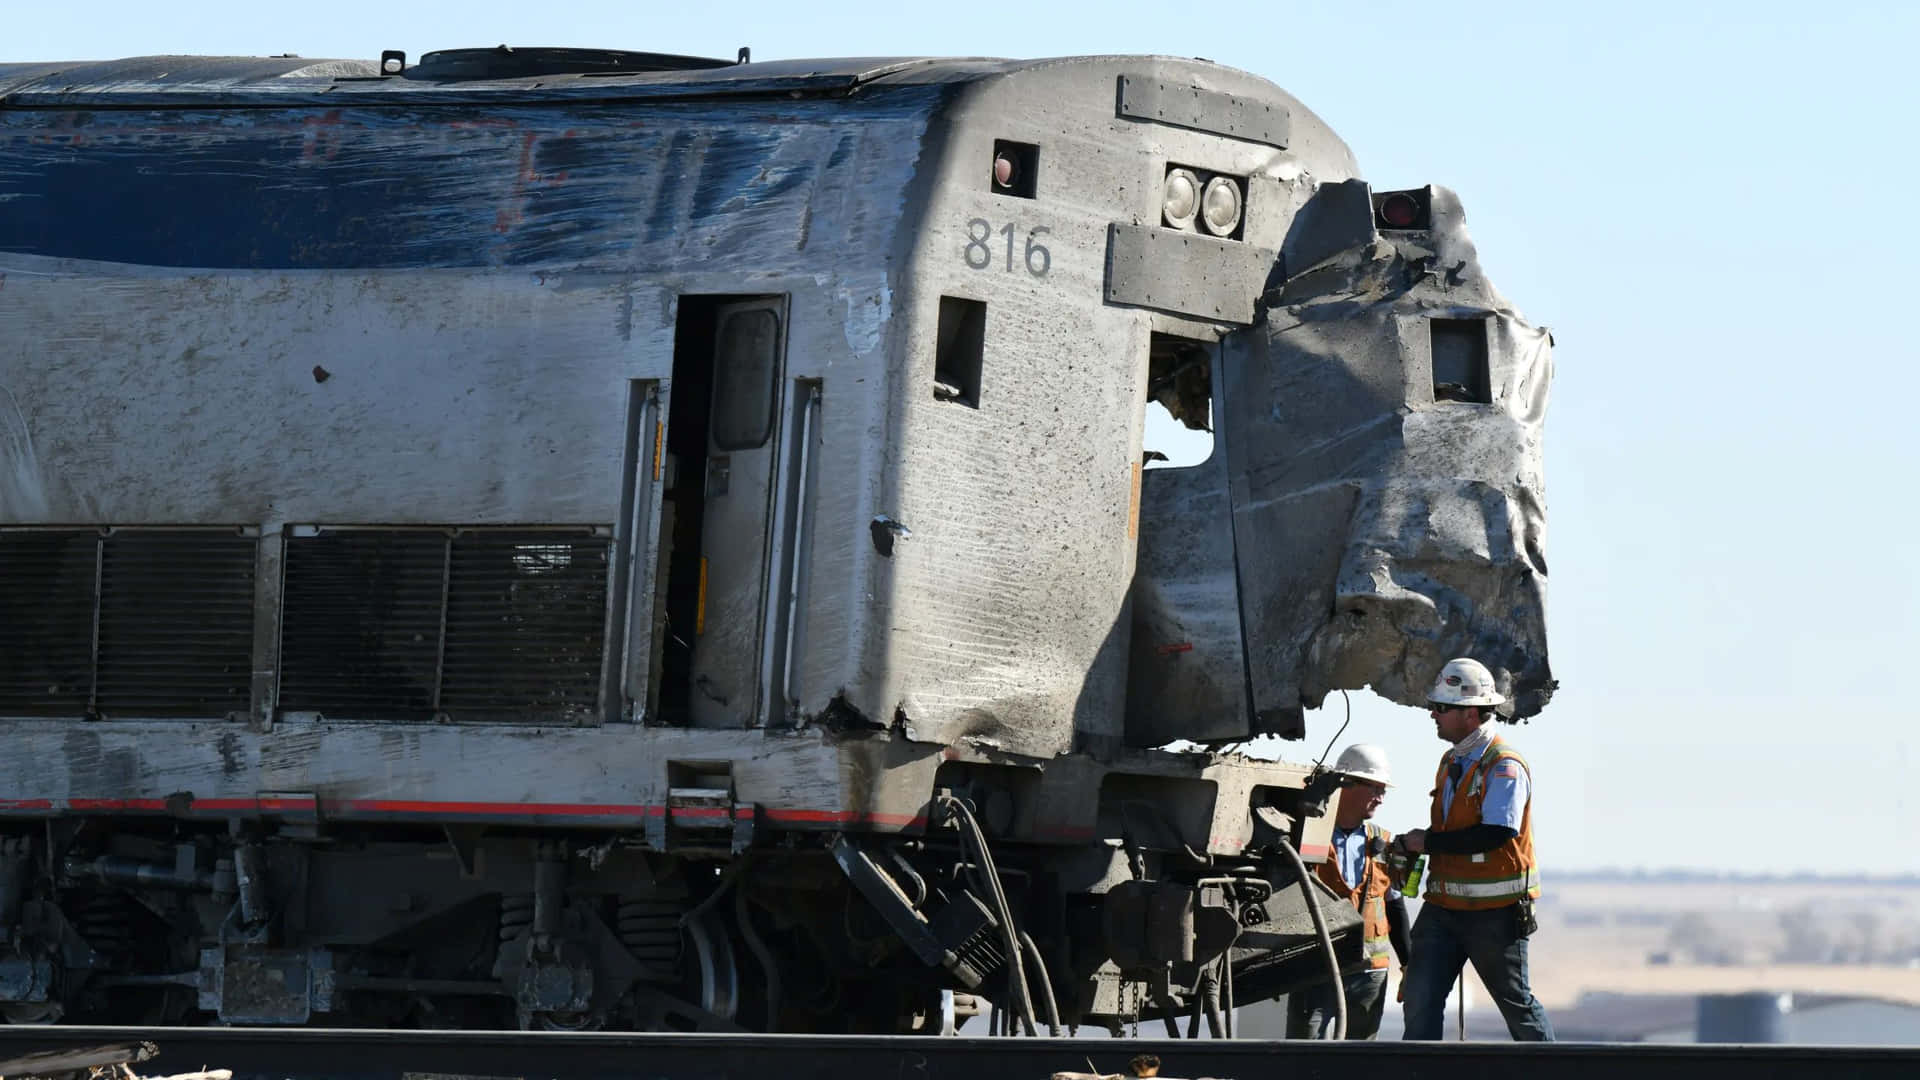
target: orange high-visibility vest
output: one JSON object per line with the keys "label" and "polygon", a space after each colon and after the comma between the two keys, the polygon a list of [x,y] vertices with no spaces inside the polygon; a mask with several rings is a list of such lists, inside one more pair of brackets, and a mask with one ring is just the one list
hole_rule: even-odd
{"label": "orange high-visibility vest", "polygon": [[1370,969],[1386,969],[1390,964],[1389,929],[1386,912],[1386,894],[1392,886],[1388,873],[1373,853],[1392,840],[1391,833],[1371,823],[1364,823],[1367,850],[1361,882],[1349,885],[1341,875],[1339,853],[1318,864],[1316,873],[1328,887],[1354,905],[1363,918],[1365,953]]}
{"label": "orange high-visibility vest", "polygon": [[[1540,887],[1531,829],[1531,801],[1529,797],[1517,836],[1488,852],[1472,855],[1429,853],[1424,901],[1455,910],[1483,910],[1507,906],[1523,898],[1539,897]],[[1501,762],[1511,760],[1531,774],[1524,759],[1496,735],[1482,754],[1462,775],[1454,791],[1450,811],[1443,811],[1443,797],[1450,753],[1442,756],[1432,796],[1431,813],[1432,828],[1437,831],[1459,830],[1480,823],[1488,776]]]}

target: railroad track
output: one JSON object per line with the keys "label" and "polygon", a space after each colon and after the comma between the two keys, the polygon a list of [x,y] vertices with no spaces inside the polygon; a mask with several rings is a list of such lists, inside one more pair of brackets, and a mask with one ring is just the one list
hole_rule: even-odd
{"label": "railroad track", "polygon": [[1920,1048],[1620,1044],[1402,1043],[1027,1039],[325,1030],[321,1029],[139,1028],[0,1026],[0,1062],[31,1053],[149,1042],[159,1051],[139,1068],[149,1076],[213,1068],[231,1069],[235,1080],[514,1080],[637,1077],[659,1080],[715,1080],[750,1077],[782,1080],[1044,1080],[1056,1071],[1123,1073],[1134,1054],[1155,1053],[1168,1077],[1266,1078],[1348,1080],[1359,1070],[1379,1069],[1396,1080],[1450,1080],[1515,1077],[1530,1080],[1698,1080],[1722,1076],[1744,1080],[1808,1077],[1912,1080],[1920,1075]]}

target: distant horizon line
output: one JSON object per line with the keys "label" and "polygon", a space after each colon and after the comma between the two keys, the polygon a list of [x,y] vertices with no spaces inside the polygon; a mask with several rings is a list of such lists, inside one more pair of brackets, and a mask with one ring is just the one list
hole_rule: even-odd
{"label": "distant horizon line", "polygon": [[1865,873],[1856,871],[1834,872],[1804,870],[1796,871],[1725,871],[1671,868],[1626,868],[1605,867],[1577,870],[1548,870],[1542,875],[1552,881],[1603,883],[1655,881],[1682,883],[1803,883],[1864,885],[1905,885],[1920,886],[1920,873]]}

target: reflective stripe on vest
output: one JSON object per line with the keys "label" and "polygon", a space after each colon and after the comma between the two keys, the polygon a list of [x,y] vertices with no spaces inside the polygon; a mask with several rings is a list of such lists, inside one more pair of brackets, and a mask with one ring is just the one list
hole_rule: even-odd
{"label": "reflective stripe on vest", "polygon": [[1522,875],[1490,881],[1435,880],[1430,889],[1446,896],[1480,900],[1517,900],[1529,895],[1537,895],[1540,885],[1540,876],[1537,868],[1532,868]]}

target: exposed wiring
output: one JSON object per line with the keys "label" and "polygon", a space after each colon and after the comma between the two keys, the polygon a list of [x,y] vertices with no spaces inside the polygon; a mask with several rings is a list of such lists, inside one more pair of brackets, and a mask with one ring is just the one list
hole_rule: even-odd
{"label": "exposed wiring", "polygon": [[1341,726],[1330,740],[1323,752],[1315,763],[1315,769],[1320,768],[1334,745],[1347,728],[1351,721],[1351,702],[1347,691],[1343,689],[1341,693],[1345,707],[1345,718]]}
{"label": "exposed wiring", "polygon": [[1335,1007],[1335,1026],[1332,1038],[1336,1041],[1345,1040],[1348,1023],[1348,1010],[1338,961],[1324,917],[1313,891],[1305,865],[1297,851],[1284,835],[1278,838],[1281,851],[1299,878],[1300,888],[1329,969]]}

